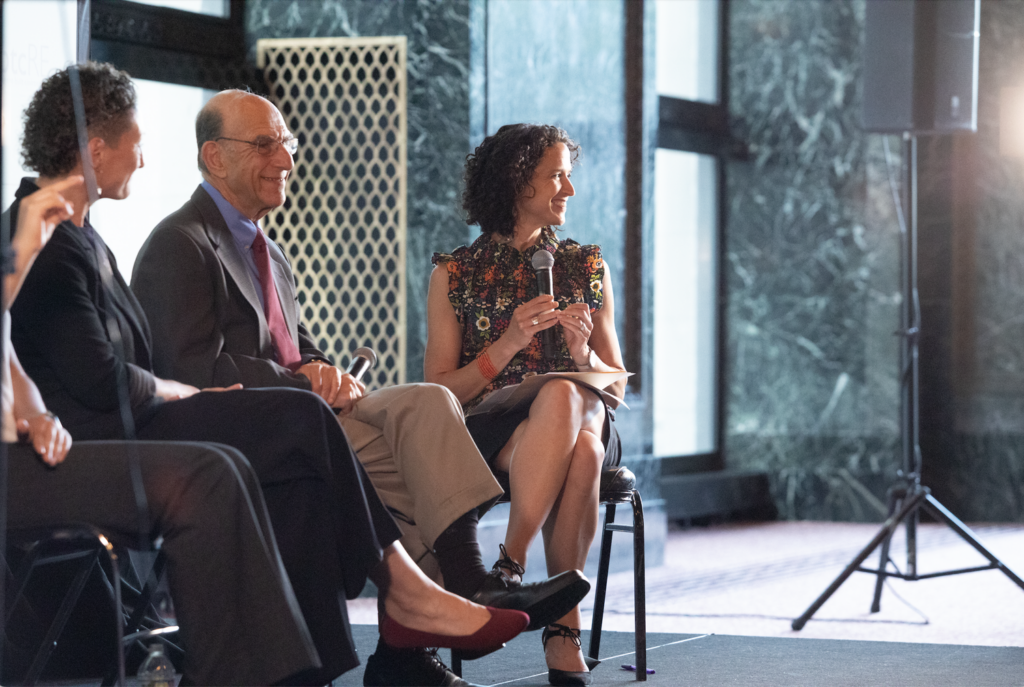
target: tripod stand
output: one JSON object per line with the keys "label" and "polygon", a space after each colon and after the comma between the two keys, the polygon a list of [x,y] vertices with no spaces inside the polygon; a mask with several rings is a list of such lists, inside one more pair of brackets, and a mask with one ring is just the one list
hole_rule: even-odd
{"label": "tripod stand", "polygon": [[[879,612],[883,583],[888,576],[910,581],[994,569],[998,569],[1024,590],[1024,581],[982,545],[972,531],[939,502],[921,482],[922,458],[919,441],[919,366],[920,305],[917,284],[918,267],[917,242],[917,137],[905,132],[903,139],[904,179],[903,196],[896,205],[899,213],[905,206],[908,222],[900,212],[901,248],[901,285],[902,289],[900,366],[901,372],[901,430],[903,469],[898,472],[899,482],[888,490],[889,514],[881,529],[832,583],[791,625],[794,630],[801,630],[807,622],[853,573],[858,571],[877,575],[871,612]],[[937,521],[944,523],[989,561],[988,565],[921,574],[917,571],[917,527],[922,509]],[[889,556],[891,539],[901,522],[906,528],[907,561],[905,571],[901,572]],[[878,569],[865,568],[861,565],[881,545]],[[890,562],[895,572],[889,570]]]}

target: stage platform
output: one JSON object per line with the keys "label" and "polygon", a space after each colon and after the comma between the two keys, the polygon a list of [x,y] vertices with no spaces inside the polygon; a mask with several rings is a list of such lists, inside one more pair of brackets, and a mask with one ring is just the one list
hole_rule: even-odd
{"label": "stage platform", "polygon": [[[1019,687],[1024,685],[1024,648],[841,640],[802,639],[717,635],[689,635],[658,633],[648,635],[648,666],[657,672],[648,676],[648,685],[716,687],[800,686],[861,687],[872,685],[938,687]],[[464,663],[464,679],[482,685],[542,686],[548,684],[539,632],[522,635],[502,650],[480,660]],[[632,633],[604,632],[602,638],[602,653],[607,659],[594,670],[594,685],[629,685],[635,682],[635,674],[622,670],[620,665],[635,663]],[[352,627],[362,661],[376,646],[377,626],[357,625]],[[333,683],[337,687],[362,685],[362,665]],[[450,656],[446,649],[438,653],[447,662]],[[584,632],[584,647],[589,638]]]}

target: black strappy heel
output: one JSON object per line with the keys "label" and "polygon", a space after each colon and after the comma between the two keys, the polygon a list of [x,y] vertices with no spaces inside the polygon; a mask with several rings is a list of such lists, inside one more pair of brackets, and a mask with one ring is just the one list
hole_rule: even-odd
{"label": "black strappy heel", "polygon": [[[583,672],[566,671],[549,667],[548,676],[549,684],[558,687],[570,687],[583,686],[592,684],[592,675],[589,671]],[[581,648],[581,630],[555,623],[544,628],[542,635],[542,643],[545,649],[549,639],[559,637],[567,638],[575,644],[577,648]],[[585,662],[589,670],[597,666],[601,661],[584,656]]]}
{"label": "black strappy heel", "polygon": [[506,571],[502,573],[510,583],[514,585],[522,583],[522,577],[525,573],[525,568],[510,558],[504,545],[499,542],[499,549],[501,556],[492,567],[492,571]]}

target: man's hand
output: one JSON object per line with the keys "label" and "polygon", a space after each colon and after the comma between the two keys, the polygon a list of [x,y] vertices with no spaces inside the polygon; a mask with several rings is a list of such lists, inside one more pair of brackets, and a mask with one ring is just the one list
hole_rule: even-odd
{"label": "man's hand", "polygon": [[338,368],[327,364],[322,361],[313,361],[298,368],[297,372],[310,380],[312,392],[319,396],[332,407],[341,409],[345,415],[349,413],[365,391],[365,385],[355,379],[350,375],[343,372]]}
{"label": "man's hand", "polygon": [[228,387],[207,387],[200,390],[203,392],[221,392],[228,391],[239,390],[243,389],[243,385],[239,382]]}
{"label": "man's hand", "polygon": [[199,392],[198,388],[172,380],[167,380],[159,378],[155,378],[156,386],[155,395],[159,398],[166,401],[180,400],[191,396]]}
{"label": "man's hand", "polygon": [[30,418],[17,420],[17,430],[20,435],[24,435],[42,461],[52,468],[64,461],[72,442],[71,436],[62,426],[58,418],[48,413],[41,413]]}

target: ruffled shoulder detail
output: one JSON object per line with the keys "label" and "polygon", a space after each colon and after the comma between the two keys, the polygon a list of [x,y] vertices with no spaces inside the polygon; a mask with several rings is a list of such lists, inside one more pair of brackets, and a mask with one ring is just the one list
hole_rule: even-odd
{"label": "ruffled shoulder detail", "polygon": [[471,247],[465,246],[460,246],[451,253],[435,252],[431,259],[432,264],[435,265],[453,262],[462,262],[471,256]]}

